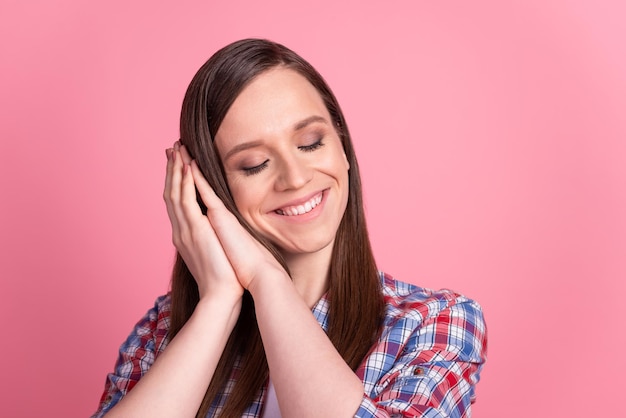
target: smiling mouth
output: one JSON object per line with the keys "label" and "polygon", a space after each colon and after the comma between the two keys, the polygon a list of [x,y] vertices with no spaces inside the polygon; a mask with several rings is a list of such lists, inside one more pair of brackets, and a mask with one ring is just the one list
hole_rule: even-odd
{"label": "smiling mouth", "polygon": [[319,205],[322,200],[323,192],[320,193],[301,205],[291,206],[285,207],[275,210],[275,213],[285,216],[296,216],[305,214],[309,212]]}

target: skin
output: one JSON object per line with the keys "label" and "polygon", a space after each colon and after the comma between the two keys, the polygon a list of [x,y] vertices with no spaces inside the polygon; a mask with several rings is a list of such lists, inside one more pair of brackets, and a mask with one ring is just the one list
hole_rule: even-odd
{"label": "skin", "polygon": [[[216,135],[215,143],[223,161],[228,183],[238,209],[249,224],[281,249],[292,272],[294,283],[310,306],[315,304],[327,287],[326,277],[336,232],[346,207],[348,196],[348,164],[341,142],[322,99],[312,85],[298,73],[284,68],[278,68],[265,73],[244,90],[236,99],[226,115]],[[277,214],[276,209],[302,204],[312,196],[323,193],[323,200],[312,212],[299,216],[288,216]]]}
{"label": "skin", "polygon": [[[284,254],[292,274],[291,279],[269,252],[248,234],[217,197],[183,147],[177,144],[166,152],[168,159],[164,197],[172,227],[173,241],[198,283],[200,301],[190,319],[131,392],[107,416],[194,417],[240,311],[243,289],[249,290],[252,296],[273,382],[283,417],[353,417],[363,397],[363,385],[338,353],[311,313],[311,307],[327,289],[327,274],[336,231],[346,206],[348,191],[348,163],[327,111],[317,91],[299,74],[284,68],[275,68],[258,76],[236,99],[218,130],[215,141],[225,167],[228,182],[238,209],[253,228],[276,244]],[[322,192],[323,197],[319,205],[303,216],[286,216],[275,210],[302,204]],[[208,210],[206,216],[202,215],[195,196],[196,187]],[[313,146],[321,140],[323,146]]]}

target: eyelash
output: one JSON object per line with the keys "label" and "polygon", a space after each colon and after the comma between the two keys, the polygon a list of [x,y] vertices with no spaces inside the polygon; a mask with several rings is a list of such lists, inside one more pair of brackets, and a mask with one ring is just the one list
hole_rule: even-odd
{"label": "eyelash", "polygon": [[309,145],[297,147],[301,150],[305,152],[311,152],[316,150],[325,145],[322,141],[322,138],[320,138],[314,143]]}
{"label": "eyelash", "polygon": [[[252,167],[246,167],[242,168],[242,170],[246,176],[251,176],[259,173],[267,167],[269,159],[256,166]],[[322,141],[323,138],[319,138],[315,143],[309,145],[303,146],[299,146],[298,149],[304,152],[312,152],[320,148],[325,145]]]}
{"label": "eyelash", "polygon": [[269,160],[265,160],[262,164],[252,167],[245,167],[242,169],[245,175],[248,176],[254,175],[259,173],[264,169],[266,168]]}

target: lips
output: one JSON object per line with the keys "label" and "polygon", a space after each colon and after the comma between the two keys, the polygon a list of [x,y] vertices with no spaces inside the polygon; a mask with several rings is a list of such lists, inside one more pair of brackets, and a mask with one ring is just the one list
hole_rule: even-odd
{"label": "lips", "polygon": [[323,196],[323,192],[320,192],[305,202],[301,204],[283,207],[276,210],[275,209],[275,213],[284,216],[296,216],[305,214],[309,212],[319,205],[322,200]]}

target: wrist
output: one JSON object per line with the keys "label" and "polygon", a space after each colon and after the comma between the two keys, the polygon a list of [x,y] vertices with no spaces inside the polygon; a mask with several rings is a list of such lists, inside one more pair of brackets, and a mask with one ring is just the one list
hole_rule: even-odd
{"label": "wrist", "polygon": [[213,300],[222,301],[225,303],[233,304],[242,298],[244,290],[238,282],[234,281],[234,283],[226,283],[222,282],[212,283],[208,282],[198,283],[199,301],[208,300]]}
{"label": "wrist", "polygon": [[201,297],[194,311],[200,314],[206,311],[214,313],[217,311],[221,312],[226,315],[233,315],[238,318],[242,303],[242,292],[226,291],[214,291],[205,292]]}
{"label": "wrist", "polygon": [[281,290],[289,286],[293,286],[293,282],[289,276],[283,269],[277,269],[258,276],[250,282],[247,288],[255,301],[260,299],[265,295],[277,295]]}

